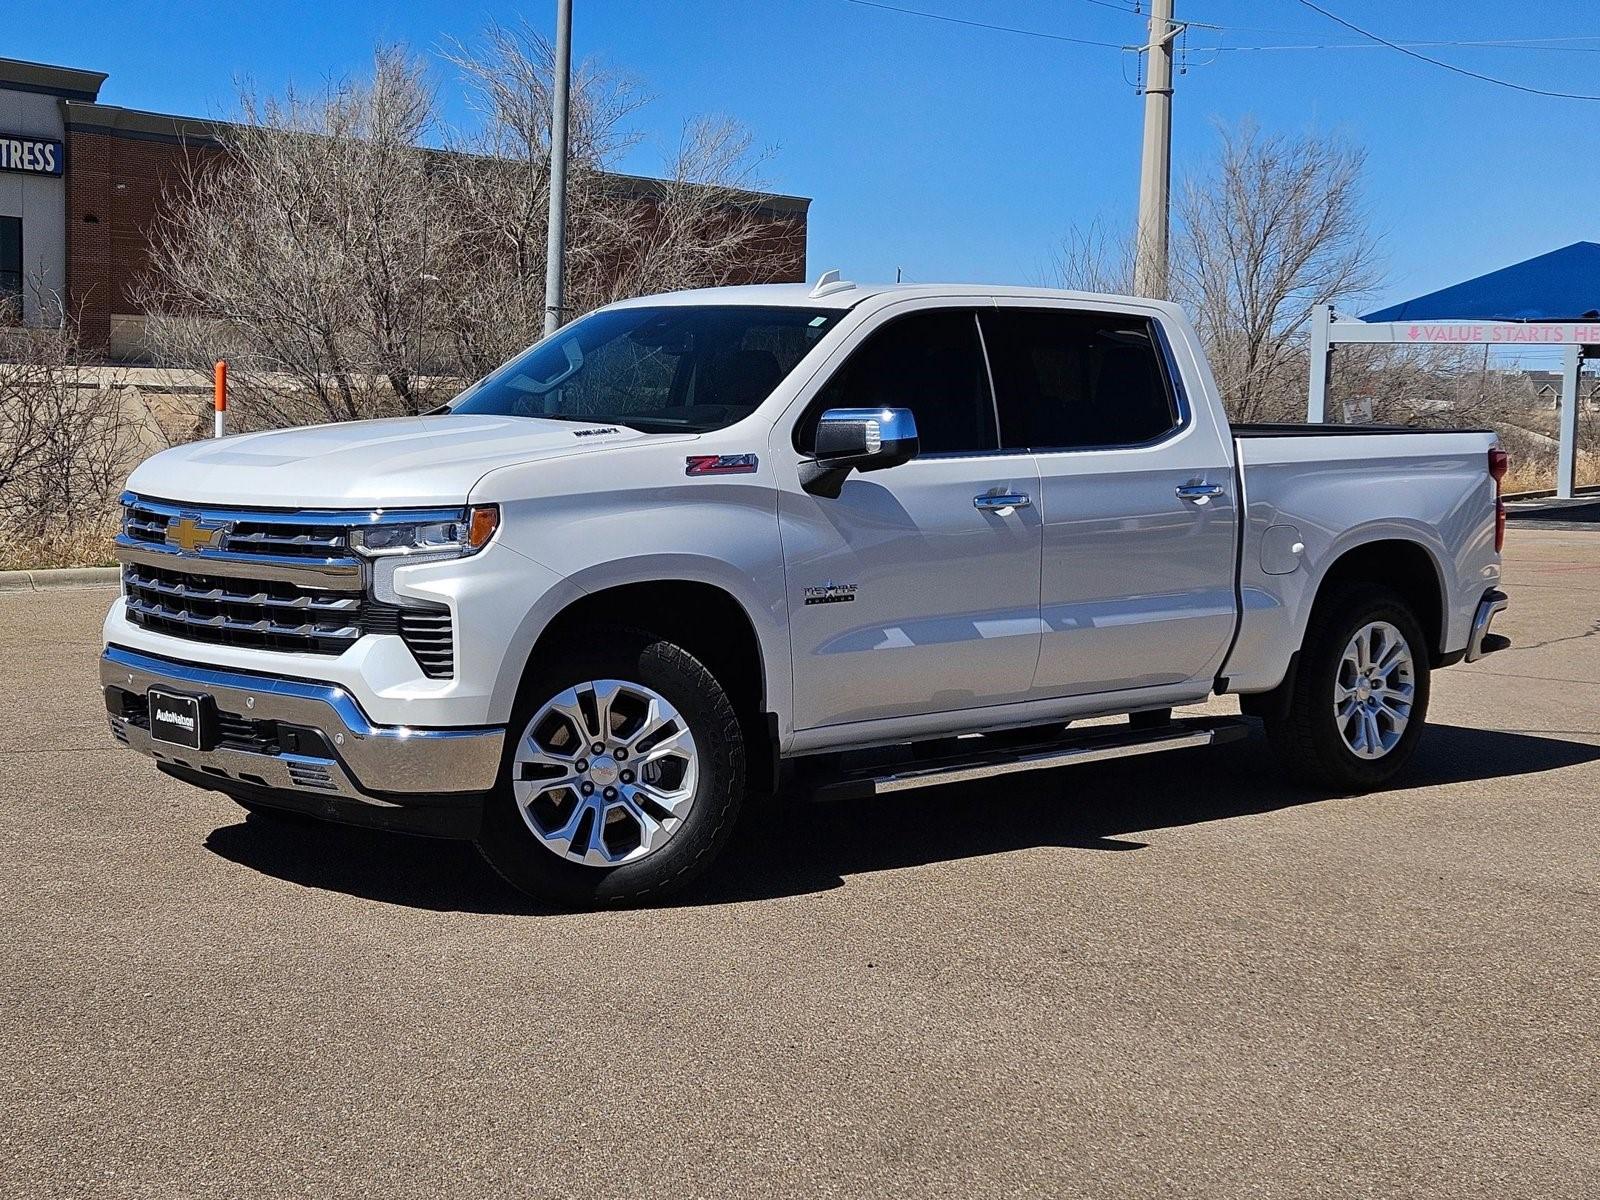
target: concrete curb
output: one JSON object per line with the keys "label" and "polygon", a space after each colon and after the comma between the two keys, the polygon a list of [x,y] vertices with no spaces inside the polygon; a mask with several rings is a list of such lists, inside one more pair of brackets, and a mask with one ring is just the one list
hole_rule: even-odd
{"label": "concrete curb", "polygon": [[65,588],[108,587],[117,585],[120,580],[120,567],[90,567],[35,570],[0,570],[0,593]]}

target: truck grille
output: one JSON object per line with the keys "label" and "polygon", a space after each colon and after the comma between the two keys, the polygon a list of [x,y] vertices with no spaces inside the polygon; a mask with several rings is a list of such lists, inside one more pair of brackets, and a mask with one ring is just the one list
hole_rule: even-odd
{"label": "truck grille", "polygon": [[[346,558],[349,554],[347,536],[348,524],[308,517],[303,521],[278,517],[250,520],[248,514],[241,514],[228,525],[215,549],[237,555],[260,555],[324,561]],[[168,543],[170,525],[181,519],[189,510],[179,511],[179,506],[132,498],[125,509],[123,532],[133,542],[162,546]],[[203,517],[204,512],[196,512],[194,516]]]}
{"label": "truck grille", "polygon": [[349,530],[385,518],[380,512],[357,511],[210,510],[126,493],[119,546],[127,617],[133,624],[169,636],[236,647],[327,655],[340,655],[365,634],[399,635],[427,678],[452,678],[454,671],[453,624],[449,608],[435,605],[396,605],[372,600],[363,584],[365,569],[349,544]]}
{"label": "truck grille", "polygon": [[340,654],[362,635],[362,601],[359,595],[307,589],[289,582],[228,579],[182,571],[129,564],[122,569],[128,618],[136,624],[160,633],[191,639],[259,649],[330,654]]}

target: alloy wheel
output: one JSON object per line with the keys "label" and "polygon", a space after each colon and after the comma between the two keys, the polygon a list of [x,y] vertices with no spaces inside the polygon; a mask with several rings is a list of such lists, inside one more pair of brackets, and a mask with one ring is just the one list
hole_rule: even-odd
{"label": "alloy wheel", "polygon": [[603,869],[634,861],[659,851],[681,829],[694,801],[699,771],[698,749],[686,720],[673,705],[653,689],[630,681],[603,679],[577,684],[545,702],[526,725],[514,752],[511,783],[523,821],[543,846],[569,861]]}
{"label": "alloy wheel", "polygon": [[1374,760],[1384,757],[1399,743],[1409,723],[1415,692],[1415,666],[1410,646],[1399,630],[1389,622],[1376,621],[1363,626],[1351,638],[1342,655],[1334,685],[1334,712],[1340,735],[1348,749],[1363,759]]}

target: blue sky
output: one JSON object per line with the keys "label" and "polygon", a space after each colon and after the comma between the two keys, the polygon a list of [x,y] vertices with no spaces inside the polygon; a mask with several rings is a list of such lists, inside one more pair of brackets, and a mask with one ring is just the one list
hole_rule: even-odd
{"label": "blue sky", "polygon": [[[1134,61],[1121,51],[957,25],[836,0],[698,0],[688,3],[576,0],[575,50],[637,75],[656,98],[638,120],[648,137],[623,166],[647,174],[659,163],[685,118],[704,112],[732,114],[777,150],[765,173],[774,189],[811,196],[810,273],[835,265],[857,280],[893,278],[1026,282],[1038,280],[1061,233],[1077,220],[1129,225],[1135,204],[1141,103],[1129,82]],[[1460,77],[1381,48],[1302,51],[1223,49],[1301,43],[1347,46],[1360,40],[1294,0],[1176,0],[1179,17],[1220,27],[1191,30],[1187,70],[1176,83],[1175,168],[1204,158],[1213,145],[1212,122],[1252,114],[1268,129],[1338,131],[1370,151],[1368,208],[1387,249],[1388,282],[1373,304],[1405,298],[1576,240],[1600,240],[1600,156],[1593,153],[1600,103],[1536,97]],[[451,37],[469,38],[489,20],[553,23],[554,0],[517,5],[487,0],[343,0],[336,4],[81,0],[69,6],[31,2],[10,8],[6,55],[109,71],[103,101],[189,115],[227,115],[241,74],[268,90],[361,71],[375,40],[395,40],[429,52]],[[1590,0],[1412,0],[1318,0],[1322,7],[1395,40],[1572,39],[1585,49],[1442,46],[1423,51],[1473,69],[1545,88],[1600,93],[1600,32]],[[897,6],[1118,45],[1142,40],[1143,22],[1123,0],[884,0]],[[442,66],[440,84],[454,118],[465,119]]]}

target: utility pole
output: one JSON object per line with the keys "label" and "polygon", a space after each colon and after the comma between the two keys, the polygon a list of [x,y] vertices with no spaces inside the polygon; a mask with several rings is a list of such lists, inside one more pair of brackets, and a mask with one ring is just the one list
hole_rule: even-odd
{"label": "utility pole", "polygon": [[564,309],[564,263],[569,110],[570,100],[572,0],[557,0],[557,25],[552,103],[551,146],[544,332],[547,337],[562,324]]}
{"label": "utility pole", "polygon": [[1144,120],[1135,267],[1135,291],[1142,296],[1164,299],[1168,296],[1168,265],[1173,74],[1173,44],[1182,27],[1174,21],[1174,0],[1152,0],[1148,30]]}

